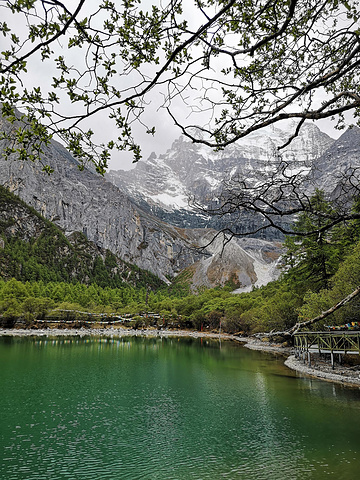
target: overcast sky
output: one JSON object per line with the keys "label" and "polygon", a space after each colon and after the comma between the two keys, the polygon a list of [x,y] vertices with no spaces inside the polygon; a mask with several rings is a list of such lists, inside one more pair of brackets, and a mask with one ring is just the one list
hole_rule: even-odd
{"label": "overcast sky", "polygon": [[[145,128],[138,126],[134,126],[135,141],[139,142],[142,148],[142,155],[145,160],[153,151],[158,155],[165,152],[170,147],[172,143],[181,133],[179,129],[174,125],[173,121],[165,109],[159,109],[163,100],[159,92],[155,88],[147,99],[149,102],[144,119],[150,126],[154,125],[156,128],[156,133],[154,137],[145,133]],[[50,62],[32,61],[27,75],[24,82],[27,87],[41,85],[46,92],[55,70],[51,71]],[[95,133],[95,140],[101,142],[106,142],[112,138],[116,138],[118,131],[104,113],[103,115],[98,115],[91,120],[87,126],[92,128]],[[127,170],[136,166],[132,162],[133,158],[131,153],[125,152],[114,151],[109,165],[110,169],[123,169]],[[343,133],[333,128],[334,123],[329,120],[325,120],[316,123],[320,129],[329,134],[332,138],[336,138]],[[61,52],[68,57],[69,55],[73,64],[84,61],[76,57],[71,58],[72,54],[81,55],[81,51],[74,49]],[[178,100],[173,106],[173,110],[179,117],[183,116],[186,109],[184,105]],[[202,120],[200,113],[190,122],[201,124]],[[8,11],[0,8],[0,14],[4,20],[4,16]],[[10,23],[14,21],[14,17],[5,18]],[[203,124],[207,122],[205,115],[203,118]],[[58,47],[61,51],[62,44],[59,42]],[[5,41],[0,38],[0,46]],[[350,124],[352,117],[348,117]],[[20,32],[22,28],[18,28]],[[119,81],[123,81],[122,77]]]}

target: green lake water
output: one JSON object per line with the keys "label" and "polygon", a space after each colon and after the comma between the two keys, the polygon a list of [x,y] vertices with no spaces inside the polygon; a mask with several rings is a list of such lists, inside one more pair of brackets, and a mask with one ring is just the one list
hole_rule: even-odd
{"label": "green lake water", "polygon": [[122,338],[118,339],[62,337],[54,338],[21,338],[1,337],[0,342],[0,385],[1,389],[0,432],[0,478],[6,480],[46,480],[157,479],[165,480],[212,479],[276,480],[287,479],[360,479],[360,390],[296,375],[284,366],[282,357],[249,350],[234,343],[214,340],[166,338]]}

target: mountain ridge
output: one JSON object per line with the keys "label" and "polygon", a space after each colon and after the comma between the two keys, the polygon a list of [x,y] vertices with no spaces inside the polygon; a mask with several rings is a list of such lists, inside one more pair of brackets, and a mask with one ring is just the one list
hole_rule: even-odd
{"label": "mountain ridge", "polygon": [[[111,171],[106,174],[106,178],[127,193],[138,205],[171,224],[184,228],[195,228],[202,227],[220,229],[225,227],[221,219],[201,213],[194,204],[193,200],[205,208],[210,204],[216,202],[220,193],[223,180],[240,173],[248,178],[256,177],[261,169],[265,170],[272,162],[276,161],[277,147],[287,142],[293,128],[285,130],[275,127],[269,127],[247,137],[221,151],[217,152],[201,144],[195,144],[180,136],[166,153],[159,155],[151,154],[148,159],[139,162],[133,170],[125,171]],[[321,156],[336,141],[312,124],[304,124],[299,134],[282,153],[283,159],[296,167],[310,169],[313,161]],[[244,222],[251,221],[244,216]]]}
{"label": "mountain ridge", "polygon": [[[198,259],[200,254],[194,250],[186,238],[182,237],[176,228],[143,211],[132,202],[129,197],[101,176],[88,170],[79,171],[77,162],[62,145],[54,141],[44,150],[44,163],[49,164],[54,171],[51,175],[43,172],[41,164],[20,160],[13,153],[9,160],[0,157],[1,183],[50,221],[55,222],[67,235],[74,231],[82,232],[87,238],[101,248],[108,249],[128,263],[135,264],[140,268],[150,271],[166,282],[184,268]],[[12,128],[4,119],[0,118],[0,128]],[[6,146],[4,139],[0,144],[0,150]]]}
{"label": "mountain ridge", "polygon": [[[152,272],[164,281],[168,282],[185,269],[191,268],[193,277],[193,287],[224,285],[230,281],[244,291],[254,285],[259,286],[277,275],[276,260],[280,254],[280,246],[268,241],[272,237],[265,239],[233,239],[224,249],[211,240],[210,236],[215,237],[216,233],[207,217],[183,208],[175,212],[168,209],[168,215],[184,214],[183,226],[168,224],[151,214],[152,208],[142,199],[145,208],[138,207],[136,198],[132,198],[120,188],[99,175],[89,170],[79,171],[77,161],[58,142],[52,142],[46,150],[44,160],[55,170],[50,176],[41,171],[41,165],[26,161],[19,161],[14,154],[9,161],[0,158],[1,182],[49,220],[54,221],[68,236],[73,232],[80,232],[99,248],[107,249],[126,262]],[[253,157],[262,152],[259,159],[239,157],[241,148],[234,144],[228,152],[211,152],[208,157],[204,157],[205,147],[182,140],[175,141],[176,150],[162,155],[162,166],[166,160],[169,170],[172,164],[178,171],[178,176],[189,181],[195,195],[200,192],[205,200],[218,193],[216,189],[226,169],[232,175],[235,171],[249,172],[255,180],[259,165],[268,166],[274,160],[266,151],[267,144],[275,145],[274,138],[264,139],[264,145],[259,147],[259,140],[251,139],[249,148],[256,144]],[[337,143],[311,126],[306,129],[307,133],[297,140],[299,145],[292,146],[286,155],[294,167],[298,164],[311,168],[314,151],[321,158]],[[151,172],[142,178],[154,196],[167,193],[164,187],[169,174],[158,178],[157,157],[153,154],[146,162],[140,162],[136,170]],[[251,216],[237,218],[239,228],[247,229],[255,219]],[[208,229],[188,229],[189,215],[193,221]],[[170,183],[169,196],[176,195],[176,189],[180,185]],[[282,141],[286,138],[273,128],[273,134]],[[10,128],[4,120],[0,118],[0,128]],[[299,158],[296,154],[303,145],[307,146]],[[206,175],[210,166],[215,176]],[[318,134],[321,138],[312,149]],[[269,258],[273,263],[269,267]],[[2,141],[0,149],[5,146]]]}
{"label": "mountain ridge", "polygon": [[[68,237],[74,232],[79,232],[101,249],[109,250],[125,262],[136,265],[140,268],[151,272],[167,283],[186,268],[198,262],[204,272],[203,282],[198,276],[193,288],[205,285],[224,285],[233,275],[233,271],[230,267],[228,274],[224,271],[218,276],[214,274],[213,261],[218,265],[218,257],[207,249],[200,237],[208,232],[194,234],[190,231],[167,224],[136,206],[129,197],[118,188],[99,175],[89,170],[79,171],[77,161],[58,142],[52,142],[45,150],[44,160],[53,170],[51,176],[42,171],[42,165],[24,160],[18,160],[14,154],[9,160],[0,159],[1,183],[47,219],[54,222]],[[248,270],[252,279],[257,280],[253,267],[249,264]],[[11,128],[4,120],[0,118],[1,128]],[[210,281],[206,275],[208,269],[213,272]],[[0,149],[5,146],[3,140],[0,144]],[[235,285],[240,287],[240,279]],[[248,254],[241,252],[246,258]],[[205,271],[202,262],[205,262]],[[231,249],[232,245],[225,247]]]}

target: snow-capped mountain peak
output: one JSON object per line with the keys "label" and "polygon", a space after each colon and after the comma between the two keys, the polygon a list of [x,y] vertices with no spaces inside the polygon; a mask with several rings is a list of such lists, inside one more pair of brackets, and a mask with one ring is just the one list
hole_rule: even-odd
{"label": "snow-capped mountain peak", "polygon": [[[170,213],[182,211],[192,212],[192,206],[188,199],[195,198],[201,202],[206,202],[210,197],[218,192],[224,178],[233,176],[238,173],[253,176],[260,170],[266,170],[276,158],[278,147],[284,145],[289,138],[295,133],[295,123],[289,123],[281,128],[276,126],[270,126],[252,133],[221,151],[215,151],[203,144],[191,142],[188,138],[181,136],[173,142],[172,147],[158,157],[154,152],[145,160],[139,162],[133,170],[127,171],[109,171],[108,179],[126,191],[141,205],[157,213],[161,211]],[[326,134],[322,132],[313,123],[303,124],[298,136],[282,152],[283,158],[296,168],[309,168],[314,160],[320,157],[334,141]],[[190,223],[185,223],[177,226],[195,226]]]}

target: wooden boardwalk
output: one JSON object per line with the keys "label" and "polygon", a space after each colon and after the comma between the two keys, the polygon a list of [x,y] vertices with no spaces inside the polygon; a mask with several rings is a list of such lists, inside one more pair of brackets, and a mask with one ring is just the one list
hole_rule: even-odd
{"label": "wooden boardwalk", "polygon": [[311,366],[311,353],[330,354],[332,367],[334,368],[334,355],[339,354],[339,360],[341,363],[341,355],[356,354],[360,355],[360,331],[333,331],[331,332],[299,332],[294,335],[294,340],[295,356],[306,361],[306,359]]}

